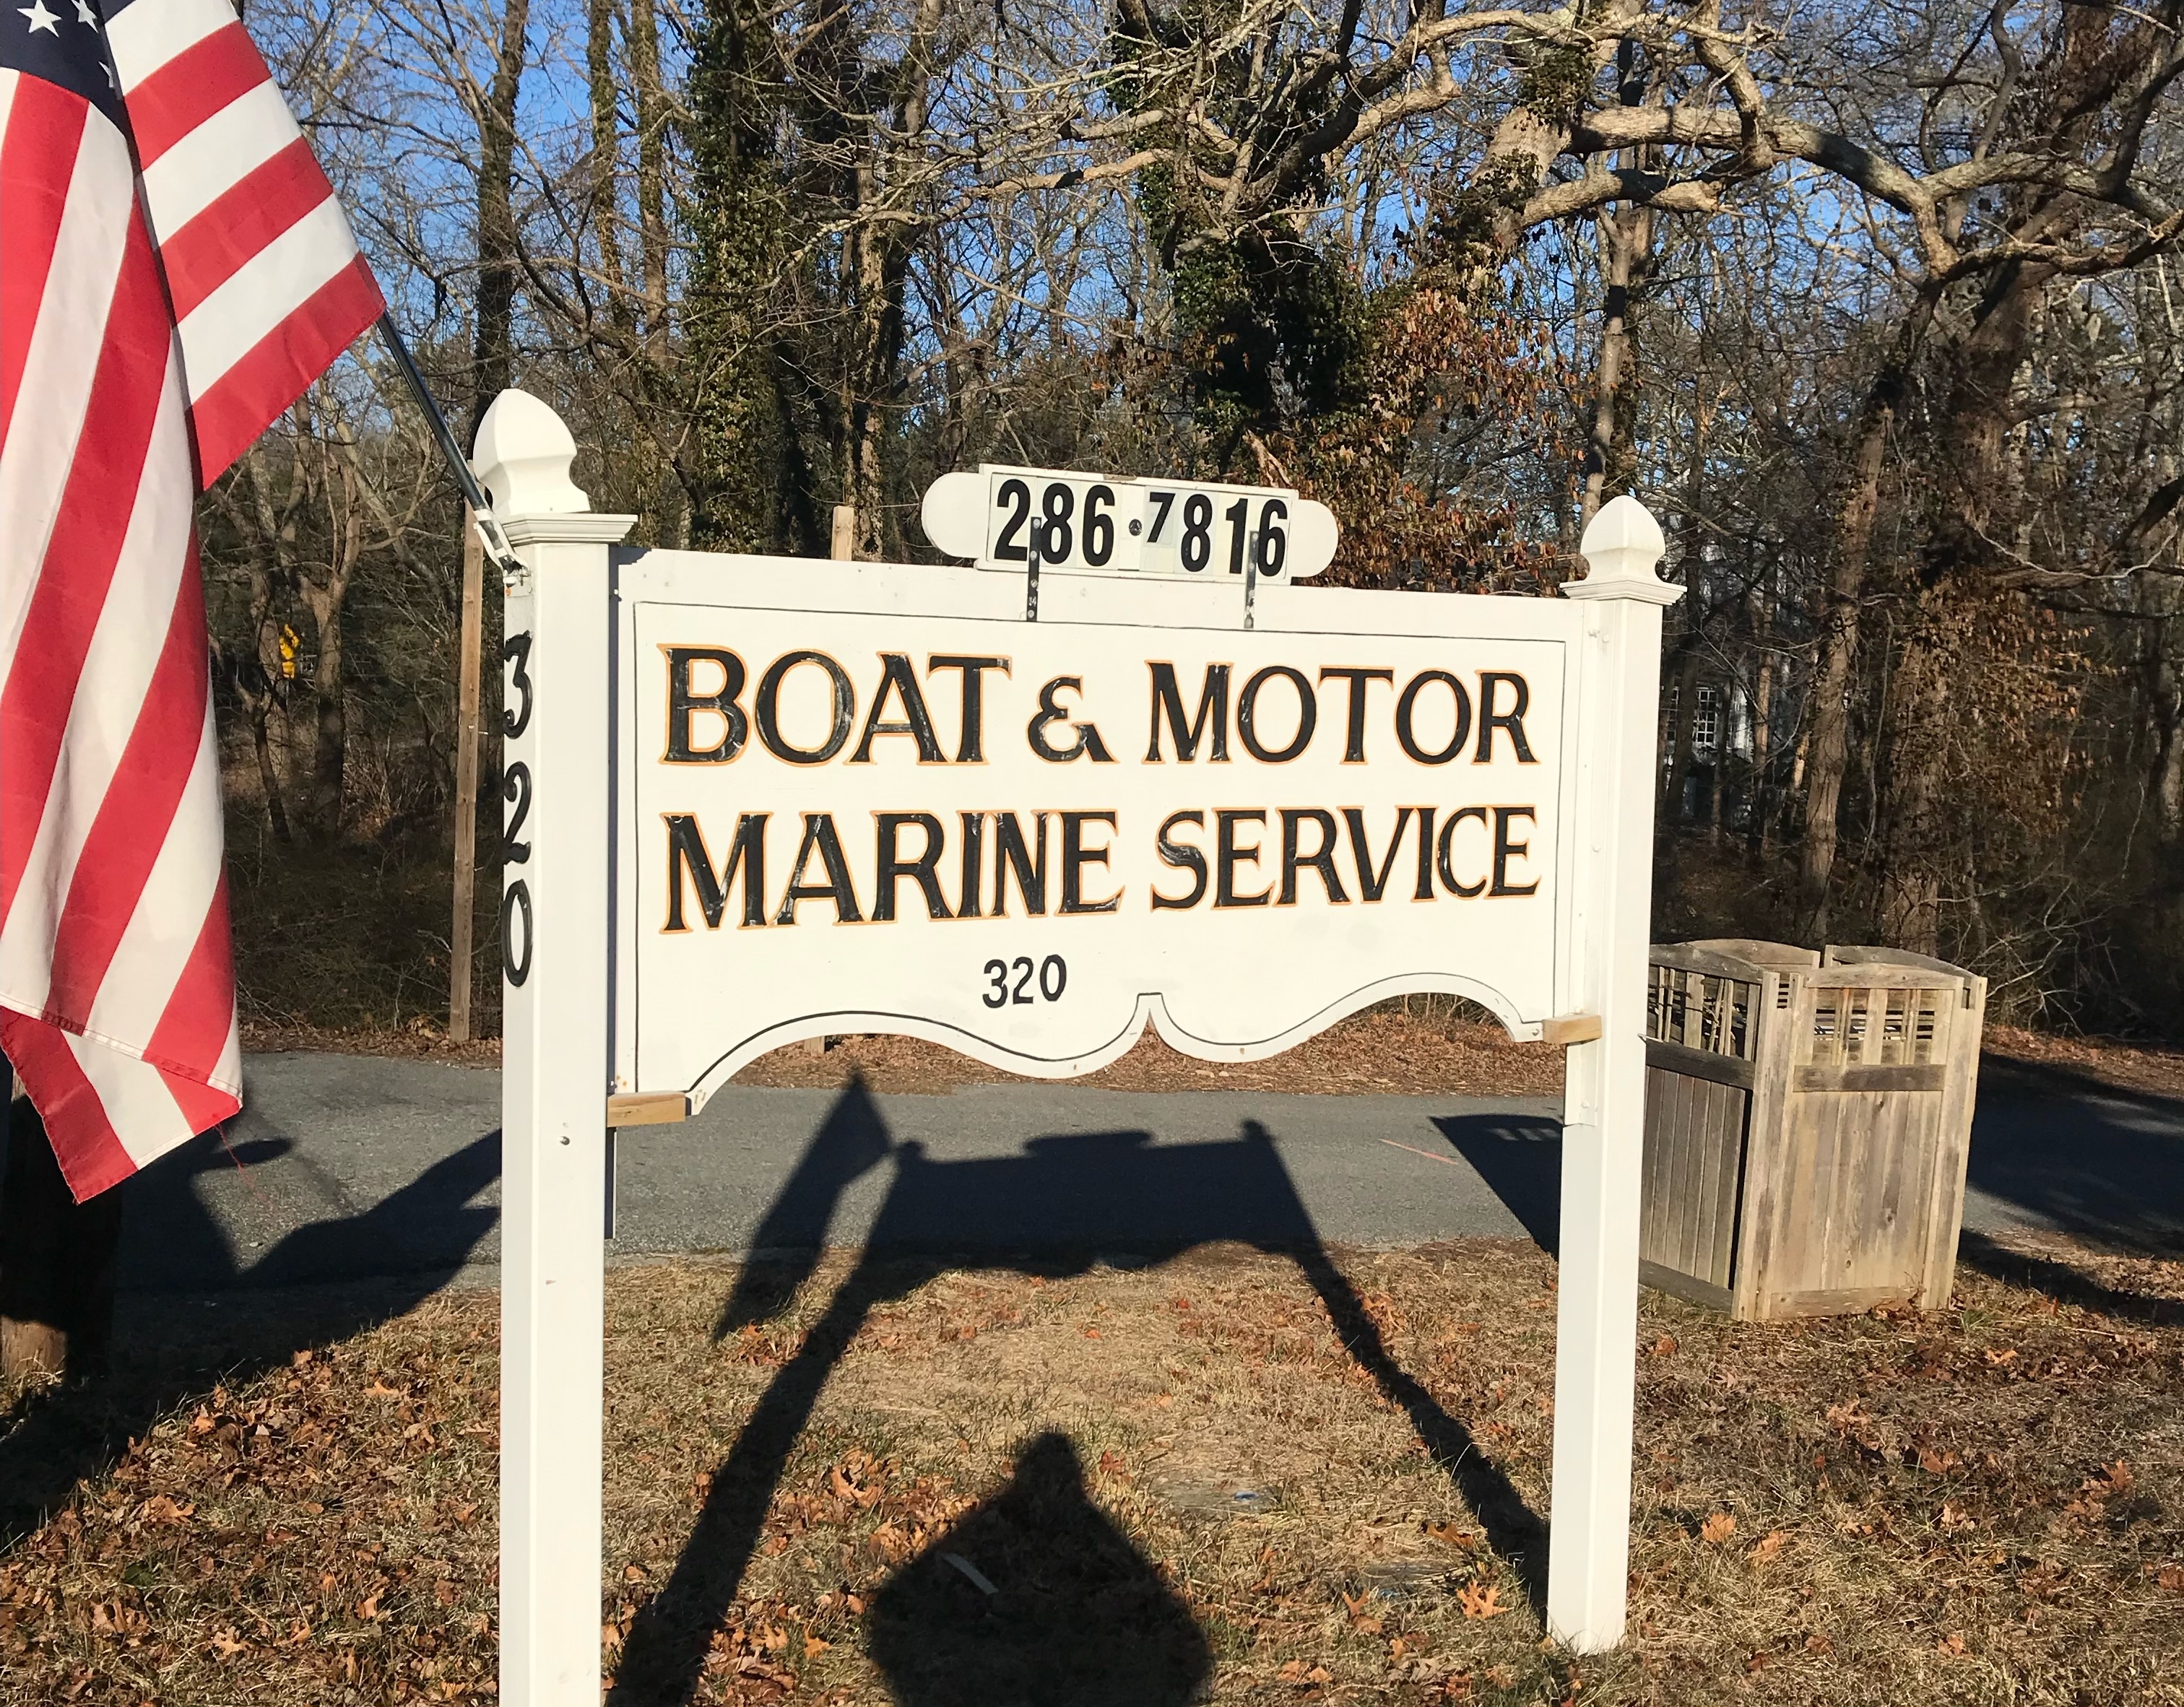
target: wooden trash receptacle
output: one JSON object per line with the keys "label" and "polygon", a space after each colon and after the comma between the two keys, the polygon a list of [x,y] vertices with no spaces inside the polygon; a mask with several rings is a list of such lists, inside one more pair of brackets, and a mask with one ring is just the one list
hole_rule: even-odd
{"label": "wooden trash receptacle", "polygon": [[1953,1282],[1986,981],[1942,961],[1881,948],[1830,947],[1820,953],[1763,941],[1720,939],[1652,948],[1648,1002],[1647,1094],[1641,1221],[1641,1276],[1647,1284],[1750,1320],[1852,1312],[1898,1301],[1932,1309],[1947,1305]]}

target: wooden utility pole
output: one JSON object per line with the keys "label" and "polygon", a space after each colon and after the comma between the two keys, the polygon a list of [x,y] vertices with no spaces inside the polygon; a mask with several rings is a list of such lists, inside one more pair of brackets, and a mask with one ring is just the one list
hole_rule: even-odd
{"label": "wooden utility pole", "polygon": [[465,504],[464,514],[454,829],[449,1037],[458,1043],[471,1039],[473,974],[473,935],[476,811],[478,787],[483,553],[474,512]]}
{"label": "wooden utility pole", "polygon": [[852,560],[855,555],[855,549],[856,520],[855,506],[850,503],[838,503],[833,508],[830,556],[834,560]]}

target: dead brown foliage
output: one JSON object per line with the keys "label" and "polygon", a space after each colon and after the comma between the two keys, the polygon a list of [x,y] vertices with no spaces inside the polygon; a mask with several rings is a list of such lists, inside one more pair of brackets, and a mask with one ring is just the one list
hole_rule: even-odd
{"label": "dead brown foliage", "polygon": [[[1648,1293],[1641,1322],[1631,1645],[1610,1659],[1575,1660],[1543,1640],[1524,1574],[1502,1555],[1292,1262],[1217,1248],[1154,1269],[1063,1277],[922,1270],[861,1321],[770,1493],[760,1538],[705,1653],[693,1699],[705,1702],[1000,1700],[1041,1665],[1094,1668],[1145,1650],[1203,1668],[1205,1699],[1226,1702],[1940,1703],[2184,1702],[2184,1326],[2141,1326],[1970,1273],[1950,1314],[1741,1326]],[[224,1337],[165,1305],[125,1324],[123,1367],[170,1385],[159,1420],[0,1554],[0,1699],[8,1703],[370,1703],[476,1699],[492,1693],[495,1348],[492,1297],[457,1293],[338,1342],[274,1358],[277,1316],[252,1316]],[[775,1317],[713,1339],[735,1267],[683,1261],[610,1276],[604,1649],[611,1668],[676,1567],[727,1453],[844,1280],[847,1258],[829,1259]],[[1552,1404],[1554,1267],[1529,1246],[1483,1243],[1337,1257],[1381,1342],[1532,1506],[1544,1512]],[[2090,1285],[2184,1298],[2184,1265],[2073,1258]],[[111,1402],[50,1392],[16,1396],[0,1445],[0,1500],[26,1475],[16,1452],[46,1407]],[[1022,1485],[1032,1452],[1063,1468],[1037,1498]],[[225,1382],[210,1372],[240,1360],[263,1371]]]}

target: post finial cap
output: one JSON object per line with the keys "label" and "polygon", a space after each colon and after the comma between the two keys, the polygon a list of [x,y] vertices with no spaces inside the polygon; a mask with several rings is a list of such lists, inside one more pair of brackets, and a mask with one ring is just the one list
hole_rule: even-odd
{"label": "post finial cap", "polygon": [[1652,514],[1635,498],[1624,493],[1604,504],[1585,529],[1579,547],[1589,569],[1585,579],[1563,584],[1563,596],[1581,598],[1627,598],[1666,606],[1683,597],[1684,588],[1660,580],[1654,570],[1665,552],[1665,538]]}
{"label": "post finial cap", "polygon": [[588,512],[588,498],[569,477],[577,448],[570,430],[549,405],[526,392],[512,388],[502,391],[487,410],[479,428],[472,464],[499,517],[504,520],[518,516]]}

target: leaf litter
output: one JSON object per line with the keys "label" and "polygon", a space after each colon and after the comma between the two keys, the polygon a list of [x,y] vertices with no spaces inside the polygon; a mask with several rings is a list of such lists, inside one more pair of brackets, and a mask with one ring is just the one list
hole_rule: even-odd
{"label": "leaf litter", "polygon": [[[688,1700],[866,1704],[902,1699],[873,1654],[880,1599],[909,1571],[940,1568],[998,1633],[1039,1612],[1025,1565],[1066,1565],[1078,1532],[994,1540],[991,1515],[1033,1438],[1057,1432],[1073,1444],[1083,1499],[1142,1575],[1123,1612],[1169,1598],[1202,1637],[1206,1701],[1714,1703],[1752,1691],[1820,1704],[2031,1701],[2184,1704],[2184,1327],[2153,1308],[2103,1315],[1965,1270],[1952,1312],[1748,1326],[1648,1293],[1641,1310],[1630,1643],[1581,1662],[1546,1637],[1507,1514],[1474,1510],[1293,1261],[1223,1247],[1147,1270],[1061,1275],[909,1271],[847,1343],[772,1488],[753,1554],[705,1648]],[[117,1357],[159,1397],[150,1408],[117,1386],[7,1394],[0,1440],[0,1703],[425,1703],[494,1697],[496,1309],[490,1294],[454,1293],[289,1355],[301,1330],[263,1311],[214,1329],[148,1300],[131,1302]],[[783,1309],[747,1336],[712,1337],[735,1265],[683,1259],[610,1276],[603,1654],[620,1667],[644,1610],[669,1582],[754,1404],[802,1350],[850,1270],[838,1254],[781,1282]],[[1334,1255],[1373,1336],[1534,1514],[1547,1510],[1553,1266],[1530,1246],[1483,1241]],[[32,1448],[130,1425],[42,1512]],[[2088,1279],[2159,1304],[2184,1294],[2184,1265],[2077,1259]],[[1162,1490],[1198,1482],[1266,1489],[1271,1503],[1247,1521],[1173,1500]],[[964,1700],[1008,1699],[1007,1676],[982,1674],[988,1626],[953,1631]],[[1060,1609],[1116,1645],[1097,1604]]]}

